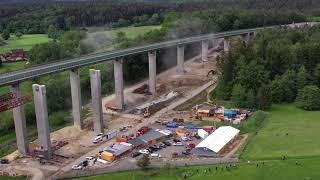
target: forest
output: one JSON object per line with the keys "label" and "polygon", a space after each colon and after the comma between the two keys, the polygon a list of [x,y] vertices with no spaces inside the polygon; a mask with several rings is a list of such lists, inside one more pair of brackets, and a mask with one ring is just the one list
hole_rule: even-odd
{"label": "forest", "polygon": [[240,1],[234,4],[234,0],[197,0],[175,1],[166,2],[154,1],[127,1],[105,0],[97,0],[95,1],[82,1],[84,2],[63,1],[59,2],[41,1],[43,3],[31,3],[28,1],[17,6],[13,3],[2,4],[0,7],[0,33],[7,29],[10,33],[19,32],[26,34],[43,33],[47,33],[50,26],[52,26],[58,30],[69,30],[75,27],[82,27],[108,25],[106,26],[134,24],[137,19],[133,17],[140,16],[158,17],[159,20],[163,19],[165,14],[169,12],[187,12],[189,13],[201,10],[215,11],[216,16],[222,13],[227,9],[245,10],[255,14],[260,18],[260,22],[256,26],[285,23],[304,20],[302,17],[309,16],[320,16],[319,10],[320,4],[317,0],[271,0],[267,1],[261,0],[254,0]]}
{"label": "forest", "polygon": [[243,107],[261,109],[268,109],[272,103],[287,103],[296,102],[297,106],[307,110],[320,110],[320,50],[320,27],[297,29],[286,28],[270,30],[265,30],[259,33],[252,43],[246,45],[240,42],[233,46],[229,53],[223,55],[219,61],[219,67],[222,74],[217,89],[211,94],[214,98],[230,100],[238,107]]}

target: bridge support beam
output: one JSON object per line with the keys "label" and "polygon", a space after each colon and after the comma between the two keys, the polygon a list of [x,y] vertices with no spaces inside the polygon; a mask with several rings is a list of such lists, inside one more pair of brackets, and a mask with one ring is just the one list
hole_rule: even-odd
{"label": "bridge support beam", "polygon": [[103,133],[104,129],[103,120],[102,107],[101,88],[101,74],[100,70],[90,69],[90,75],[91,91],[92,101],[93,117],[94,131],[96,134],[101,133]]}
{"label": "bridge support beam", "polygon": [[227,52],[229,51],[230,43],[230,41],[228,37],[225,37],[224,40],[224,51]]}
{"label": "bridge support beam", "polygon": [[45,152],[48,159],[50,159],[52,156],[51,142],[50,135],[47,106],[46,89],[45,85],[32,84],[34,85],[32,86],[33,90],[34,100],[36,117],[37,127],[38,136],[39,148],[41,149]]}
{"label": "bridge support beam", "polygon": [[181,74],[185,73],[184,72],[184,45],[178,45],[177,48],[177,72]]}
{"label": "bridge support beam", "polygon": [[72,106],[72,114],[74,122],[74,126],[78,127],[81,131],[83,128],[82,109],[81,90],[80,82],[79,69],[73,69],[71,70],[70,71],[70,84],[71,88]]}
{"label": "bridge support beam", "polygon": [[153,94],[157,93],[156,92],[156,51],[152,51],[148,52],[149,71],[149,92]]}
{"label": "bridge support beam", "polygon": [[201,44],[202,44],[202,52],[201,50],[202,54],[201,52],[202,61],[204,62],[208,61],[208,51],[209,41],[207,40],[203,40]]}
{"label": "bridge support beam", "polygon": [[[25,154],[28,152],[27,133],[26,124],[26,120],[24,110],[24,105],[16,107],[13,110],[13,114],[15,129],[17,145],[18,150],[21,154]],[[11,85],[11,92],[15,94],[18,98],[22,96],[21,95],[20,84],[18,83]]]}
{"label": "bridge support beam", "polygon": [[124,94],[123,89],[124,91],[123,78],[123,60],[121,59],[117,59],[113,61],[114,67],[114,71],[115,89],[115,94],[116,104],[118,109],[123,109],[124,103]]}

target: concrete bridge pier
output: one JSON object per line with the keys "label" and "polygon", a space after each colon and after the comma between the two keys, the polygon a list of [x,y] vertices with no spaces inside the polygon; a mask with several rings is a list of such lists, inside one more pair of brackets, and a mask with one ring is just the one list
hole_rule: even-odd
{"label": "concrete bridge pier", "polygon": [[156,92],[156,51],[152,51],[148,52],[149,71],[149,89],[150,93],[155,94]]}
{"label": "concrete bridge pier", "polygon": [[45,85],[32,84],[33,91],[35,108],[37,127],[39,147],[41,149],[45,152],[48,159],[50,159],[52,156],[51,142],[50,135],[47,106],[46,89]]}
{"label": "concrete bridge pier", "polygon": [[241,37],[242,40],[247,46],[250,40],[250,33],[245,33],[247,34],[242,34]]}
{"label": "concrete bridge pier", "polygon": [[[13,110],[13,114],[15,129],[17,145],[18,151],[22,154],[26,154],[28,151],[27,132],[26,125],[26,120],[24,110],[24,105],[16,107]],[[16,94],[17,98],[21,97],[21,95],[20,84],[18,83],[11,85],[11,92],[15,94]]]}
{"label": "concrete bridge pier", "polygon": [[230,41],[228,37],[225,37],[224,40],[224,51],[227,52],[229,51],[230,43]]}
{"label": "concrete bridge pier", "polygon": [[117,59],[113,61],[114,67],[114,71],[115,89],[115,93],[116,105],[119,110],[123,109],[124,105],[124,95],[123,74],[123,59]]}
{"label": "concrete bridge pier", "polygon": [[201,52],[202,61],[204,62],[208,61],[208,51],[209,41],[207,40],[203,40],[201,44],[202,44],[202,52],[201,50],[202,54]]}
{"label": "concrete bridge pier", "polygon": [[72,105],[72,114],[74,122],[74,126],[78,127],[81,131],[83,129],[83,125],[82,110],[81,90],[80,82],[79,69],[71,69],[70,72],[70,85],[71,89]]}
{"label": "concrete bridge pier", "polygon": [[177,72],[181,74],[185,73],[184,72],[184,45],[178,45],[177,48]]}
{"label": "concrete bridge pier", "polygon": [[94,131],[96,134],[101,133],[103,133],[104,128],[103,121],[102,106],[101,87],[101,74],[100,70],[90,69],[90,77],[91,89],[92,103],[93,117]]}

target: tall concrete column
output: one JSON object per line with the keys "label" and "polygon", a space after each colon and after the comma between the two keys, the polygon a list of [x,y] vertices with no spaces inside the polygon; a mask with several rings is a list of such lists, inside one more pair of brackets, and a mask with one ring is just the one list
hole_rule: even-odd
{"label": "tall concrete column", "polygon": [[[18,150],[21,154],[25,154],[28,152],[27,133],[26,124],[26,120],[24,110],[24,105],[16,107],[13,110],[13,114],[15,129],[17,145]],[[11,92],[15,94],[17,98],[21,97],[20,85],[21,84],[17,83],[11,86]]]}
{"label": "tall concrete column", "polygon": [[118,109],[123,109],[124,103],[124,94],[123,89],[124,91],[123,78],[123,60],[121,59],[117,59],[113,61],[114,67],[114,72],[115,88],[115,92],[116,104]]}
{"label": "tall concrete column", "polygon": [[156,51],[152,51],[148,52],[149,71],[149,89],[150,93],[155,94],[156,92]]}
{"label": "tall concrete column", "polygon": [[181,74],[184,73],[184,45],[178,45],[177,48],[177,72]]}
{"label": "tall concrete column", "polygon": [[242,34],[241,37],[242,41],[246,43],[244,44],[248,44],[250,40],[250,33],[245,33],[247,34]]}
{"label": "tall concrete column", "polygon": [[98,134],[99,133],[103,133],[104,128],[103,121],[102,107],[101,88],[101,75],[100,70],[98,70],[90,69],[90,76],[91,90],[92,102],[93,116],[94,132]]}
{"label": "tall concrete column", "polygon": [[38,136],[38,140],[40,149],[41,149],[45,152],[47,152],[47,157],[50,159],[52,156],[52,152],[50,134],[48,116],[47,106],[46,89],[45,85],[32,84],[34,85],[32,86],[33,90],[34,100],[36,117]]}
{"label": "tall concrete column", "polygon": [[201,50],[202,54],[201,52],[202,60],[204,62],[208,61],[208,49],[209,41],[207,40],[203,40],[201,44],[202,44],[202,52]]}
{"label": "tall concrete column", "polygon": [[224,51],[227,52],[229,51],[230,43],[230,41],[228,37],[225,37],[224,40]]}
{"label": "tall concrete column", "polygon": [[77,69],[74,69],[70,70],[70,84],[71,88],[72,106],[72,113],[74,122],[74,126],[75,126],[82,130],[83,128],[82,109],[81,90],[80,81],[79,70]]}

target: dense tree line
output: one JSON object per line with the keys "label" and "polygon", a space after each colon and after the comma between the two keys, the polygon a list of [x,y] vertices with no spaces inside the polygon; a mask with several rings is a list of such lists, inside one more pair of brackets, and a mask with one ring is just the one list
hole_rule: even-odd
{"label": "dense tree line", "polygon": [[[81,27],[107,25],[123,26],[128,24],[141,25],[158,23],[167,12],[193,12],[201,10],[205,10],[216,11],[218,15],[223,12],[228,8],[248,10],[257,15],[261,22],[255,25],[287,23],[293,21],[306,20],[299,18],[295,18],[295,16],[304,16],[307,14],[320,15],[319,8],[319,4],[317,0],[274,0],[270,1],[258,0],[243,0],[235,2],[234,0],[199,0],[197,1],[189,0],[181,2],[177,1],[169,2],[151,2],[124,1],[106,0],[106,1],[62,2],[33,3],[31,4],[25,3],[18,6],[15,4],[0,5],[0,32],[6,29],[11,32],[18,31],[25,34],[34,33],[47,33],[49,26],[53,26],[59,30],[68,30],[74,27]],[[232,20],[232,15],[223,19],[218,19],[222,23]],[[238,21],[234,23],[234,29],[242,26]],[[225,26],[222,30],[230,27]]]}
{"label": "dense tree line", "polygon": [[220,60],[220,71],[222,72],[217,91],[213,93],[213,96],[224,99],[230,99],[239,107],[244,107],[265,109],[269,107],[272,102],[279,103],[297,101],[298,106],[308,110],[312,110],[319,109],[319,90],[320,82],[319,84],[320,50],[320,27],[314,27],[310,28],[306,27],[302,29],[297,29],[283,28],[271,30],[265,30],[259,33],[253,42],[247,45],[239,41],[231,50],[228,54],[224,54]]}

